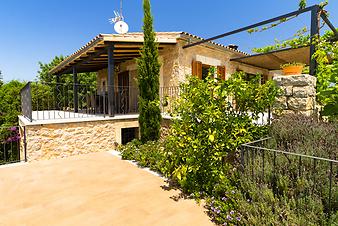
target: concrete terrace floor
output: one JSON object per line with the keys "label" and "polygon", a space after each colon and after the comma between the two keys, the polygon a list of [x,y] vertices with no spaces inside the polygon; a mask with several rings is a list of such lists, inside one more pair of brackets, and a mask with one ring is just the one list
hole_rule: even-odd
{"label": "concrete terrace floor", "polygon": [[205,226],[212,225],[202,206],[197,205],[193,200],[183,200],[175,201],[171,198],[180,192],[172,190],[168,191],[161,187],[167,185],[163,179],[141,169],[106,152],[70,157],[66,159],[60,159],[36,162],[22,165],[0,168],[0,225],[97,225],[107,225],[126,226],[130,225],[145,226],[179,226],[183,225],[196,226],[201,225]]}

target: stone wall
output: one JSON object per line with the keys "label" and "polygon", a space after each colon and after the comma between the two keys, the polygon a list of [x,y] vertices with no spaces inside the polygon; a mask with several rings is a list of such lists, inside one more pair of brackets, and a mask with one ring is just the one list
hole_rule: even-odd
{"label": "stone wall", "polygon": [[32,161],[66,157],[74,155],[84,154],[93,152],[114,150],[116,143],[121,143],[121,128],[125,128],[138,127],[138,120],[137,119],[119,120],[101,120],[97,121],[75,122],[60,123],[39,125],[25,125],[26,133],[26,139],[27,147],[26,149],[27,161]]}
{"label": "stone wall", "polygon": [[283,75],[274,76],[277,86],[281,88],[281,94],[277,97],[276,102],[274,108],[275,113],[282,113],[280,114],[289,113],[299,113],[307,115],[311,115],[315,113],[316,99],[316,77],[304,74],[302,75],[291,75],[287,76]]}

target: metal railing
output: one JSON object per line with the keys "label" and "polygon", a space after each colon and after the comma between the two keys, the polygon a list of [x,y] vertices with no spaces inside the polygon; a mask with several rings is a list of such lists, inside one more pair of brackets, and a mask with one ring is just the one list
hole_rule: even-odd
{"label": "metal railing", "polygon": [[31,121],[36,120],[64,119],[73,118],[84,118],[99,115],[104,117],[108,115],[108,89],[113,89],[114,91],[113,99],[114,109],[114,114],[123,114],[138,113],[138,90],[136,87],[120,86],[113,87],[82,84],[46,83],[37,83],[29,82],[21,91],[22,114]]}
{"label": "metal railing", "polygon": [[[36,120],[64,119],[75,118],[82,118],[91,117],[99,115],[104,117],[108,116],[108,90],[113,88],[114,92],[113,104],[114,106],[114,114],[118,115],[138,113],[138,98],[139,92],[137,87],[125,86],[116,86],[112,87],[108,86],[98,86],[94,84],[79,84],[43,83],[29,82],[21,91],[21,95],[22,115],[31,121]],[[175,99],[178,97],[180,91],[178,87],[160,87],[160,94],[161,108],[162,112],[170,112]]]}
{"label": "metal railing", "polygon": [[[274,191],[274,194],[285,195],[289,190],[294,192],[292,195],[295,199],[307,196],[319,198],[323,204],[325,212],[330,219],[330,213],[338,211],[338,161],[333,159],[329,159],[297,153],[273,149],[277,146],[275,140],[271,138],[264,138],[264,139],[241,145],[241,149],[240,158],[243,174],[253,182],[259,185],[266,185]],[[283,180],[288,188],[281,189],[278,183]]]}
{"label": "metal railing", "polygon": [[19,129],[16,125],[12,127],[0,127],[0,165],[1,165],[18,162],[20,161],[20,140]]}
{"label": "metal railing", "polygon": [[181,89],[177,86],[174,86],[170,87],[160,87],[160,104],[161,112],[166,113],[171,113],[174,109],[174,104],[178,97],[179,97]]}

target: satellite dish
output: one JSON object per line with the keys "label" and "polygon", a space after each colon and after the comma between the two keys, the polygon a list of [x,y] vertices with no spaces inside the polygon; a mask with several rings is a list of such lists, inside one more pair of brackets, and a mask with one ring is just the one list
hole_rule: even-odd
{"label": "satellite dish", "polygon": [[117,22],[116,22],[114,26],[114,30],[119,34],[125,34],[129,31],[129,27],[127,23],[121,20]]}
{"label": "satellite dish", "polygon": [[124,23],[124,18],[122,12],[123,5],[123,1],[121,0],[120,3],[120,12],[118,12],[114,11],[115,17],[110,19],[109,20],[110,23],[114,23],[114,30],[119,34],[125,34],[129,31],[129,27],[127,23],[125,21]]}

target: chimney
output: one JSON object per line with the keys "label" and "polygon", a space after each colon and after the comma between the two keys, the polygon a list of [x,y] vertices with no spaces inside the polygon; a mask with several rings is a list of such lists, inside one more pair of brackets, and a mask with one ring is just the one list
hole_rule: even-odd
{"label": "chimney", "polygon": [[238,47],[240,46],[233,44],[229,44],[228,47],[234,50],[238,50]]}

